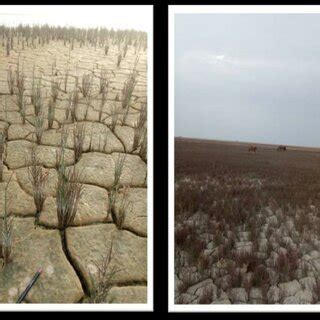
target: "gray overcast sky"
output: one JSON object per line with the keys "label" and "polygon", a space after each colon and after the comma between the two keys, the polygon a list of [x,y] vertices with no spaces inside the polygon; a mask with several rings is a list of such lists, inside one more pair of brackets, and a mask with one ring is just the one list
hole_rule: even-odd
{"label": "gray overcast sky", "polygon": [[175,14],[175,136],[180,136],[227,140],[232,140],[320,147],[320,14]]}

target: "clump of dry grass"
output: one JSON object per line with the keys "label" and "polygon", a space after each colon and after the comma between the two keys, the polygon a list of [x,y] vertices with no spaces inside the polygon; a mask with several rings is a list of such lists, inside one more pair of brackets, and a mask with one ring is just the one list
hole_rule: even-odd
{"label": "clump of dry grass", "polygon": [[84,74],[82,77],[82,84],[79,89],[83,96],[84,97],[88,97],[90,95],[92,88],[92,75],[90,74]]}
{"label": "clump of dry grass", "polygon": [[109,45],[105,45],[104,51],[105,49],[105,54],[107,57],[109,49]]}
{"label": "clump of dry grass", "polygon": [[93,288],[90,292],[90,295],[88,299],[90,303],[106,303],[108,295],[112,286],[112,282],[116,274],[123,270],[113,266],[111,268],[111,262],[115,255],[113,247],[113,240],[112,238],[109,248],[106,248],[106,253],[97,261],[93,261],[93,262],[97,269],[97,277],[95,281],[92,275],[90,274]]}
{"label": "clump of dry grass", "polygon": [[144,128],[143,133],[141,140],[139,152],[140,157],[146,162],[147,162],[147,130],[148,129]]}
{"label": "clump of dry grass", "polygon": [[14,72],[13,71],[11,66],[10,66],[7,73],[7,81],[10,95],[13,95],[14,94],[15,82],[16,81]]}
{"label": "clump of dry grass", "polygon": [[55,115],[55,111],[56,103],[52,100],[50,99],[48,106],[48,128],[51,129],[52,129],[54,121]]}
{"label": "clump of dry grass", "polygon": [[76,215],[77,209],[81,196],[83,185],[81,182],[81,177],[79,173],[74,166],[70,171],[64,172],[59,171],[58,176],[58,181],[56,199],[57,208],[58,226],[59,230],[63,230],[72,224]]}
{"label": "clump of dry grass", "polygon": [[19,59],[17,64],[16,79],[16,85],[17,95],[22,96],[24,95],[25,87],[25,76],[23,71],[24,70],[20,71],[20,64]]}
{"label": "clump of dry grass", "polygon": [[56,79],[52,79],[51,84],[51,97],[54,104],[57,101],[59,93],[61,82],[61,81]]}
{"label": "clump of dry grass", "polygon": [[5,188],[4,201],[4,215],[2,225],[1,240],[1,253],[3,260],[4,265],[3,267],[5,268],[7,264],[11,262],[12,260],[12,248],[13,230],[14,222],[13,217],[9,214],[8,205],[8,189],[10,181],[11,181],[12,176],[11,174],[10,178],[7,183]]}
{"label": "clump of dry grass", "polygon": [[65,73],[64,82],[64,92],[68,93],[67,92],[68,83],[69,73],[69,68],[67,68]]}
{"label": "clump of dry grass", "polygon": [[33,146],[30,158],[30,164],[28,168],[28,175],[31,182],[33,193],[34,202],[37,210],[36,217],[36,224],[39,220],[40,214],[43,208],[43,205],[46,198],[46,185],[48,178],[48,174],[40,164],[36,150],[35,146]]}
{"label": "clump of dry grass", "polygon": [[112,105],[111,114],[111,120],[110,129],[114,134],[116,126],[118,121],[119,115],[119,114],[116,107],[115,102],[113,106]]}
{"label": "clump of dry grass", "polygon": [[83,151],[84,140],[85,138],[86,133],[85,124],[77,123],[74,129],[74,151],[75,161],[78,162],[80,158]]}
{"label": "clump of dry grass", "polygon": [[108,93],[106,92],[108,88],[109,84],[108,77],[107,78],[107,73],[106,69],[101,69],[100,79],[99,84],[99,92],[100,94],[102,93],[106,93],[104,94]]}
{"label": "clump of dry grass", "polygon": [[33,89],[32,96],[32,100],[31,100],[34,106],[34,109],[35,115],[38,115],[40,112],[42,108],[42,101],[41,84],[41,76],[36,82]]}
{"label": "clump of dry grass", "polygon": [[117,188],[120,182],[120,180],[124,166],[124,165],[126,158],[126,154],[120,154],[119,152],[117,159],[115,163],[115,170],[113,186],[111,187],[116,188]]}
{"label": "clump of dry grass", "polygon": [[41,143],[42,136],[45,129],[44,126],[44,116],[42,112],[39,112],[35,117],[34,121],[35,131],[34,131],[36,139],[37,144],[40,145]]}
{"label": "clump of dry grass", "polygon": [[123,58],[125,58],[128,50],[128,46],[127,42],[126,42],[123,49]]}
{"label": "clump of dry grass", "polygon": [[128,78],[125,82],[122,91],[122,108],[126,108],[126,107],[130,106],[130,104],[133,92],[137,82],[136,81],[137,73],[135,69],[131,72],[131,73]]}
{"label": "clump of dry grass", "polygon": [[65,155],[65,150],[67,145],[68,135],[69,135],[68,131],[63,124],[61,130],[60,144],[59,148],[56,151],[56,162],[55,166],[58,172],[60,171],[64,172],[66,168],[65,167],[64,157]]}
{"label": "clump of dry grass", "polygon": [[103,121],[102,120],[102,116],[104,107],[106,100],[106,89],[103,89],[101,100],[99,111],[99,122]]}
{"label": "clump of dry grass", "polygon": [[5,147],[6,138],[4,133],[2,132],[0,132],[0,182],[4,181],[3,180],[3,163],[4,159],[3,159]]}
{"label": "clump of dry grass", "polygon": [[[73,223],[81,197],[83,188],[81,173],[73,166],[72,169],[68,170],[65,169],[65,165],[63,164],[58,171],[58,179],[56,195],[57,214],[58,222],[58,226],[59,230],[64,230]],[[64,160],[61,161],[64,162]]]}
{"label": "clump of dry grass", "polygon": [[119,53],[117,59],[117,66],[119,69],[122,59],[122,55],[123,54]]}
{"label": "clump of dry grass", "polygon": [[140,127],[137,122],[134,125],[134,133],[133,140],[132,151],[133,151],[137,150],[140,145],[143,132],[143,128]]}
{"label": "clump of dry grass", "polygon": [[67,109],[66,110],[66,117],[67,121],[69,119],[69,115],[71,115],[71,120],[73,124],[77,119],[76,111],[78,106],[79,100],[79,96],[78,91],[76,88],[69,96],[69,105]]}
{"label": "clump of dry grass", "polygon": [[129,186],[125,186],[122,191],[122,196],[120,204],[118,210],[117,214],[115,214],[113,215],[113,219],[116,225],[119,230],[123,230],[123,229],[128,211],[132,210],[132,202],[129,200],[130,188]]}
{"label": "clump of dry grass", "polygon": [[133,151],[137,150],[140,145],[142,141],[141,141],[144,136],[144,132],[146,129],[144,126],[146,121],[147,115],[145,106],[141,109],[140,114],[138,119],[134,124],[134,133],[132,151]]}

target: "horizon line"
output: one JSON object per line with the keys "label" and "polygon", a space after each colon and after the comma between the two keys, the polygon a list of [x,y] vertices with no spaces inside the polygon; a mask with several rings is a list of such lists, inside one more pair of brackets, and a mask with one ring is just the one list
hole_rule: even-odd
{"label": "horizon line", "polygon": [[320,149],[320,144],[317,148],[317,146],[303,145],[297,145],[281,143],[273,143],[261,142],[253,141],[233,140],[225,140],[210,138],[204,138],[185,136],[174,136],[175,140],[176,138],[185,139],[201,140],[210,141],[222,142],[233,143],[238,143],[251,144],[270,145],[277,146],[282,145],[291,147],[304,148],[309,148]]}

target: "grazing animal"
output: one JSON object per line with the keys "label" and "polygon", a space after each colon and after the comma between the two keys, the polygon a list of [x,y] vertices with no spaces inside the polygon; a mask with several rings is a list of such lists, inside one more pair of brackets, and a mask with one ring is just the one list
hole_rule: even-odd
{"label": "grazing animal", "polygon": [[248,152],[252,152],[256,153],[257,149],[257,147],[255,146],[249,146],[248,151]]}
{"label": "grazing animal", "polygon": [[279,147],[278,145],[277,151],[286,151],[287,150],[286,146],[282,145],[280,145]]}

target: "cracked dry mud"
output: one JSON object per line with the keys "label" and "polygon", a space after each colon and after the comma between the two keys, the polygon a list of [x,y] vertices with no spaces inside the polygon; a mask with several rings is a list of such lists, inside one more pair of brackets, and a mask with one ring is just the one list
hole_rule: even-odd
{"label": "cracked dry mud", "polygon": [[180,304],[320,304],[320,245],[319,232],[320,228],[319,191],[319,149],[291,148],[285,153],[279,153],[274,146],[259,146],[259,154],[249,154],[245,143],[230,143],[218,141],[204,141],[177,137],[176,142],[175,219],[175,303]]}
{"label": "cracked dry mud", "polygon": [[[146,51],[139,51],[140,58],[137,67],[138,75],[129,110],[125,122],[121,121],[124,112],[121,106],[121,94],[123,86],[133,67],[136,57],[133,46],[129,45],[127,55],[117,68],[118,45],[111,45],[107,57],[104,53],[104,48],[88,46],[79,47],[77,42],[73,50],[65,46],[62,41],[53,41],[34,49],[27,47],[19,53],[12,49],[8,58],[5,54],[5,48],[0,47],[1,66],[0,71],[0,105],[7,105],[5,110],[0,108],[0,128],[7,136],[5,152],[3,182],[0,183],[0,227],[3,222],[4,195],[6,184],[12,174],[8,190],[9,213],[14,216],[12,261],[0,273],[0,303],[14,303],[38,268],[43,268],[43,273],[26,298],[25,303],[76,303],[85,301],[96,272],[93,262],[98,260],[105,252],[113,237],[114,257],[111,265],[121,269],[113,280],[107,303],[147,303],[147,161],[141,158],[137,149],[133,150],[134,125],[147,101],[147,58]],[[82,169],[84,186],[83,192],[76,216],[71,226],[66,229],[66,251],[63,247],[60,233],[57,227],[57,211],[55,198],[57,181],[56,160],[56,152],[60,144],[62,123],[71,132],[74,124],[66,118],[66,109],[68,105],[68,94],[60,89],[57,101],[54,120],[52,129],[48,129],[47,120],[40,145],[36,147],[40,163],[50,176],[47,182],[47,196],[39,221],[39,225],[35,225],[36,210],[32,194],[32,187],[28,174],[28,161],[32,145],[35,141],[34,110],[30,100],[33,67],[35,63],[36,76],[42,75],[42,87],[46,114],[50,95],[53,61],[56,61],[57,78],[64,79],[66,67],[70,68],[66,92],[71,92],[74,87],[76,74],[80,81],[83,74],[93,73],[93,89],[89,104],[80,93],[77,111],[77,122],[85,124],[86,132],[82,154],[79,160],[75,163],[73,137],[69,135],[65,157],[67,166]],[[122,230],[118,230],[111,216],[107,214],[110,206],[109,195],[114,182],[115,166],[119,154],[126,154],[123,171],[119,183],[119,187],[130,186],[129,200],[133,203],[129,210]],[[18,56],[25,75],[26,94],[28,98],[26,110],[26,121],[24,125],[14,95],[8,94],[7,73],[10,65],[14,71],[17,67]],[[99,122],[99,110],[102,97],[98,89],[100,72],[103,67],[107,70],[110,83],[102,115]],[[119,113],[119,118],[114,131],[111,130],[111,109],[115,106]],[[120,196],[115,203],[115,211],[119,210]],[[107,141],[102,140],[107,136]]]}

